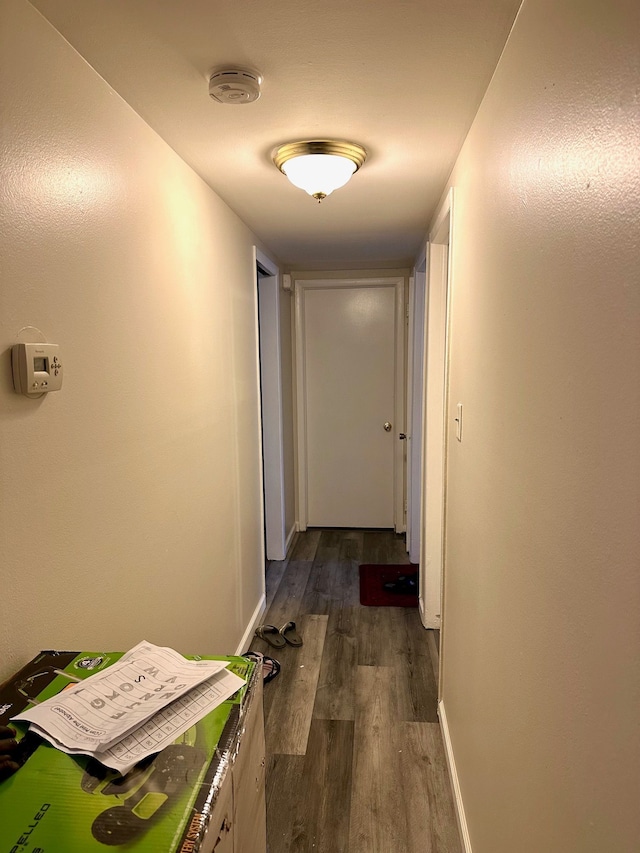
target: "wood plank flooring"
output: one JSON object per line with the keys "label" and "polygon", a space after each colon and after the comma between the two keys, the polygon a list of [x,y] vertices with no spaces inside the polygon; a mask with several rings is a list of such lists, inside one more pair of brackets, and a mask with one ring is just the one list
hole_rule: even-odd
{"label": "wood plank flooring", "polygon": [[403,538],[390,531],[331,529],[311,529],[299,535],[287,560],[271,563],[267,572],[268,608],[264,623],[280,626],[289,620],[295,621],[304,639],[304,647],[277,650],[255,637],[251,648],[279,659],[283,672],[265,688],[265,730],[267,754],[267,825],[269,853],[462,853],[437,715],[438,638],[423,630],[416,608],[364,607],[359,604],[359,563],[409,563]]}

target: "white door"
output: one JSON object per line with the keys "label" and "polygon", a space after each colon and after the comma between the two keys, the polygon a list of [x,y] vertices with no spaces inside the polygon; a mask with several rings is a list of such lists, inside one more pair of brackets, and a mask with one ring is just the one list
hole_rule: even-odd
{"label": "white door", "polygon": [[300,522],[303,529],[307,526],[399,528],[403,522],[398,517],[398,499],[402,500],[402,447],[398,437],[404,428],[402,421],[403,321],[402,313],[404,288],[402,278],[358,281],[296,281],[300,490]]}

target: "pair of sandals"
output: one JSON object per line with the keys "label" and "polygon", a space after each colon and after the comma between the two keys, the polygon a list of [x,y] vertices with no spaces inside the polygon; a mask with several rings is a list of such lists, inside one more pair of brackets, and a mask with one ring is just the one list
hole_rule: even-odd
{"label": "pair of sandals", "polygon": [[284,648],[287,644],[295,647],[299,647],[303,645],[303,639],[297,631],[295,622],[288,620],[279,630],[276,626],[270,625],[261,625],[256,628],[255,633],[256,636],[275,648],[280,649]]}

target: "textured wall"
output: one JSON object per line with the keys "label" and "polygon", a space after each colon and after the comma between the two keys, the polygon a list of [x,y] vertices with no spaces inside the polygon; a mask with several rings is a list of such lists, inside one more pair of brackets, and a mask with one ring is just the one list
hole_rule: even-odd
{"label": "textured wall", "polygon": [[[123,648],[143,638],[188,652],[234,652],[260,598],[263,582],[259,504],[255,293],[253,283],[252,234],[150,128],[124,103],[25,0],[5,0],[1,12],[0,74],[2,83],[2,287],[0,294],[1,373],[0,392],[0,543],[2,586],[0,601],[0,679],[41,648]],[[35,402],[12,392],[9,350],[22,326],[36,325],[50,341],[60,344],[65,373],[63,390]]]}
{"label": "textured wall", "polygon": [[450,427],[447,552],[444,625],[444,698],[474,853],[621,853],[640,850],[639,650],[640,646],[640,274],[638,265],[640,221],[640,7],[635,0],[526,0],[453,174],[454,198],[450,426],[457,402],[464,403],[464,441],[458,444]]}

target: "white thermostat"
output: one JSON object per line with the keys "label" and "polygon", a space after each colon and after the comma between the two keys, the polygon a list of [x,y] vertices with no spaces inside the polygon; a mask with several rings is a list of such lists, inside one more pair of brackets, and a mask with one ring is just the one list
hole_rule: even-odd
{"label": "white thermostat", "polygon": [[30,397],[39,396],[46,392],[59,390],[62,386],[63,372],[58,345],[41,343],[21,343],[13,346],[11,351],[12,361],[13,382],[15,391]]}

